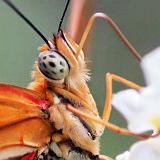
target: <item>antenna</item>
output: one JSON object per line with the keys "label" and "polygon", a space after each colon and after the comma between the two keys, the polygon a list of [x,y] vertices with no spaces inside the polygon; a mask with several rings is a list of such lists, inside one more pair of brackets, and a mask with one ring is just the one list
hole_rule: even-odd
{"label": "antenna", "polygon": [[62,16],[59,23],[58,32],[62,29],[61,28],[63,21],[65,15],[70,2],[70,0],[67,0],[64,11],[63,12]]}
{"label": "antenna", "polygon": [[10,8],[14,10],[17,14],[18,15],[33,29],[44,41],[48,46],[51,50],[51,47],[48,41],[42,33],[34,26],[32,22],[25,17],[22,13],[14,4],[9,1],[11,0],[3,0],[3,2],[5,2]]}

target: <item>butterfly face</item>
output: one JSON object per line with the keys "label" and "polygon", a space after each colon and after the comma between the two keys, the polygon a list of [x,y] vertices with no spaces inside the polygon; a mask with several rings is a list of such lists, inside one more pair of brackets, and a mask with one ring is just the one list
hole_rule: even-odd
{"label": "butterfly face", "polygon": [[78,50],[78,46],[65,32],[64,34],[62,30],[60,31],[59,31],[57,35],[54,35],[53,40],[49,41],[48,41],[51,47],[50,49],[46,44],[42,45],[39,49],[40,53],[38,59],[38,69],[43,77],[47,80],[54,83],[61,83],[65,82],[66,85],[70,86],[70,87],[74,85],[77,89],[77,83],[80,85],[81,81],[85,81],[89,79],[88,73],[85,62],[84,58],[84,54],[82,50],[80,52],[79,56],[76,56],[77,50]]}

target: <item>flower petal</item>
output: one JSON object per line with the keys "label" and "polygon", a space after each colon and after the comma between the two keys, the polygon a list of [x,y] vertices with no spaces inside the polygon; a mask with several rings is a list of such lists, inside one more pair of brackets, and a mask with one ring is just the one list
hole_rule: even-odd
{"label": "flower petal", "polygon": [[133,145],[130,150],[130,156],[129,160],[160,160],[160,139],[159,139],[160,137],[156,138],[153,138],[151,139],[138,142]]}
{"label": "flower petal", "polygon": [[120,154],[118,156],[117,155],[115,160],[129,160],[130,153],[128,152],[130,151],[125,151],[124,153]]}
{"label": "flower petal", "polygon": [[160,160],[160,137],[155,137],[157,138],[151,138],[147,140],[141,141],[138,142],[131,146],[130,150],[118,155],[115,160]]}
{"label": "flower petal", "polygon": [[[141,101],[142,97],[141,93],[137,91],[132,89],[127,89],[129,90],[126,90],[119,92],[118,93],[113,95],[112,103],[115,108],[125,117],[128,123],[128,129],[134,132],[139,133],[153,129],[154,129],[153,125],[149,122],[150,114],[150,110],[152,110],[153,109],[149,106],[148,108],[150,109],[146,110],[146,105],[141,105]],[[146,99],[145,100],[146,102]]]}
{"label": "flower petal", "polygon": [[152,85],[152,86],[160,88],[160,69],[159,71],[160,67],[160,47],[154,50],[150,53],[143,57],[143,58],[141,62],[141,67],[144,73],[145,78],[147,85]]}

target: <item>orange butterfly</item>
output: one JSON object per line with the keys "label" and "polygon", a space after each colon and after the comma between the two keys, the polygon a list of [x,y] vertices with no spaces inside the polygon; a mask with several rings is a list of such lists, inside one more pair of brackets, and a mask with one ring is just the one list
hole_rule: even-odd
{"label": "orange butterfly", "polygon": [[[128,131],[108,122],[111,109],[112,80],[115,80],[136,89],[140,89],[141,87],[116,75],[111,74],[107,74],[106,79],[107,86],[106,91],[108,95],[105,102],[104,111],[102,118],[100,117],[94,100],[87,85],[86,81],[90,78],[88,73],[82,48],[88,34],[96,18],[101,18],[108,22],[113,28],[123,42],[132,52],[139,61],[140,57],[138,53],[126,39],[117,26],[109,17],[102,13],[94,14],[90,19],[79,45],[76,44],[69,35],[62,31],[61,27],[65,13],[69,4],[69,0],[68,0],[62,17],[59,25],[58,32],[53,38],[52,40],[48,41],[42,34],[9,0],[2,0],[7,4],[23,19],[35,30],[46,43],[39,48],[40,53],[34,66],[34,70],[32,73],[32,77],[34,80],[27,89],[5,84],[0,84],[0,159],[4,159],[24,156],[21,160],[34,159],[48,159],[51,157],[56,159],[63,158],[67,160],[75,160],[73,159],[85,160],[102,159],[109,160],[109,157],[101,156],[99,154],[99,139],[103,133],[105,127],[122,134],[129,135],[136,135]],[[138,136],[144,137],[147,135],[137,135]],[[25,155],[25,154],[30,153],[32,154]]]}

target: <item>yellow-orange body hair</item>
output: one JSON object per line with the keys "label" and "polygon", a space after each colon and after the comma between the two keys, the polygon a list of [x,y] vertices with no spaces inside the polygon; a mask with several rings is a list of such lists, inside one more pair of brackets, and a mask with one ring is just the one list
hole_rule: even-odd
{"label": "yellow-orange body hair", "polygon": [[[34,80],[29,86],[29,88],[34,90],[40,92],[44,93],[45,91],[50,93],[47,95],[53,95],[48,98],[51,99],[52,98],[52,104],[49,108],[50,115],[50,119],[54,124],[57,130],[62,129],[62,133],[58,136],[62,138],[55,138],[58,134],[53,135],[54,142],[58,139],[59,142],[61,139],[71,140],[75,146],[79,147],[84,150],[90,152],[94,155],[99,155],[99,138],[102,134],[104,128],[100,125],[92,121],[88,121],[88,120],[82,117],[78,117],[66,109],[66,105],[71,105],[84,112],[95,117],[100,118],[98,112],[95,102],[91,94],[86,82],[90,78],[88,73],[88,69],[86,67],[86,63],[84,59],[84,54],[82,50],[80,51],[80,55],[76,58],[77,49],[78,51],[78,46],[67,34],[60,31],[54,38],[52,43],[55,48],[67,61],[70,67],[70,71],[68,75],[65,79],[57,81],[51,82],[47,81],[38,68],[35,62],[35,70],[31,73]],[[40,48],[40,51],[44,51],[48,49],[46,45],[45,45]],[[62,152],[67,150],[65,145],[61,145]],[[63,99],[68,100],[70,103],[63,103]],[[59,102],[54,102],[55,95]]]}

